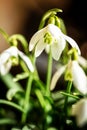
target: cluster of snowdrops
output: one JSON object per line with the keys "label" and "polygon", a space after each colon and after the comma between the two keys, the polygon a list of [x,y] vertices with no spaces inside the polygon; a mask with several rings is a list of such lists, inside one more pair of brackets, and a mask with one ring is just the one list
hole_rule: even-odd
{"label": "cluster of snowdrops", "polygon": [[[63,10],[55,8],[47,11],[42,18],[37,32],[33,35],[28,43],[24,36],[20,34],[15,34],[10,36],[0,28],[0,32],[10,46],[9,48],[3,51],[0,55],[0,78],[6,87],[7,88],[6,97],[5,99],[0,99],[0,127],[4,126],[5,128],[9,125],[12,130],[51,130],[62,130],[68,127],[78,128],[79,127],[83,127],[87,122],[87,96],[86,98],[87,92],[87,60],[81,56],[81,52],[78,45],[71,37],[67,36],[66,29],[63,21],[58,15],[59,12],[60,14]],[[47,63],[46,82],[43,82],[40,77],[38,71],[36,64],[37,59],[42,53],[46,53],[48,59]],[[19,72],[17,69],[17,74],[11,74],[11,70],[15,68],[20,68]],[[58,83],[63,75],[62,81],[64,84],[62,90]],[[56,63],[56,70],[53,74],[52,68],[54,60]],[[6,112],[10,113],[10,108],[12,116],[6,116]],[[22,52],[19,48],[18,44],[22,44]],[[22,79],[24,81],[21,83]],[[2,111],[7,111],[3,113]],[[19,117],[17,117],[18,115],[19,113]],[[7,110],[6,109],[7,106]]]}

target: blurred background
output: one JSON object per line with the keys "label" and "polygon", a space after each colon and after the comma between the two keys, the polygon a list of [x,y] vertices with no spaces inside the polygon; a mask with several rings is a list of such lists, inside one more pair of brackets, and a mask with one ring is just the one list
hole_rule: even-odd
{"label": "blurred background", "polygon": [[[31,36],[37,31],[42,15],[48,10],[55,7],[59,8],[63,10],[63,14],[62,12],[60,16],[64,21],[66,26],[67,32],[67,34],[76,40],[80,47],[82,51],[82,55],[86,58],[87,58],[87,32],[86,34],[87,26],[87,20],[86,16],[87,12],[86,5],[87,7],[86,1],[78,0],[45,0],[7,0],[0,0],[0,27],[10,35],[17,33],[20,33],[24,35],[27,39],[29,41]],[[9,46],[4,40],[2,36],[0,34],[0,53]]]}

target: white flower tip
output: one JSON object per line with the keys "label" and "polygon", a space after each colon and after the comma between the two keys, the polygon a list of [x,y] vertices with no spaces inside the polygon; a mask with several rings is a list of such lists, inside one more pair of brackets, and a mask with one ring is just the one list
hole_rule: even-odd
{"label": "white flower tip", "polygon": [[79,64],[85,68],[87,68],[87,61],[84,57],[80,56],[79,56],[78,60]]}
{"label": "white flower tip", "polygon": [[35,57],[38,57],[41,53],[42,52],[36,51],[35,52]]}
{"label": "white flower tip", "polygon": [[78,126],[80,127],[84,126],[87,122],[87,98],[84,98],[80,100],[72,106],[72,116],[76,116],[76,121]]}
{"label": "white flower tip", "polygon": [[81,55],[81,51],[80,51],[79,47],[75,49],[77,49],[79,55]]}
{"label": "white flower tip", "polygon": [[29,51],[32,51],[33,47],[32,48],[32,44],[29,44]]}
{"label": "white flower tip", "polygon": [[18,50],[18,53],[19,55],[26,64],[28,68],[29,68],[31,72],[34,72],[34,68],[30,59],[28,58],[30,57],[28,57],[22,52]]}

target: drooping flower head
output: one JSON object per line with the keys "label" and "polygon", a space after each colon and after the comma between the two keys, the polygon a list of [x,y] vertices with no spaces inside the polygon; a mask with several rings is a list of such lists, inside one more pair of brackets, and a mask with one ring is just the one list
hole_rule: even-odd
{"label": "drooping flower head", "polygon": [[51,49],[51,51],[53,59],[58,60],[60,57],[62,53],[62,52],[64,49],[66,45],[66,41],[67,42],[74,48],[76,48],[76,49],[80,55],[80,50],[77,44],[73,39],[66,35],[62,33],[62,32],[59,27],[53,24],[48,24],[47,26],[40,30],[35,33],[32,37],[29,44],[29,51],[33,51],[31,50],[35,49],[35,57],[37,57],[43,52],[44,48],[48,54]]}
{"label": "drooping flower head", "polygon": [[30,71],[33,72],[34,70],[33,66],[29,58],[30,57],[27,57],[24,53],[17,49],[17,47],[13,46],[9,48],[0,54],[0,74],[3,75],[7,74],[10,70],[12,65],[14,64],[14,65],[18,64],[18,56],[21,57],[21,58],[26,64]]}
{"label": "drooping flower head", "polygon": [[[64,75],[65,80],[73,82],[74,87],[82,94],[85,94],[83,95],[87,94],[87,78],[86,74],[83,69],[80,65],[81,63],[81,59],[84,59],[85,61],[85,59],[79,56],[78,55],[78,60],[69,60],[69,62],[65,65],[61,65],[61,66],[54,74],[52,78],[51,85],[50,84],[50,88],[52,91],[55,87],[57,82],[63,73]],[[80,58],[80,62],[79,64],[79,60]],[[82,61],[83,63],[83,60]]]}
{"label": "drooping flower head", "polygon": [[76,118],[76,122],[79,127],[81,127],[85,125],[86,123],[87,125],[87,98],[82,98],[84,99],[80,99],[79,101],[72,105],[72,109],[71,110],[72,116],[75,116]]}

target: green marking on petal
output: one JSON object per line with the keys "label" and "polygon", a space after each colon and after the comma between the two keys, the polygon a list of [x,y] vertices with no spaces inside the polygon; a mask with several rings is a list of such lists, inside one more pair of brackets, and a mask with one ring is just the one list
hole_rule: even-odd
{"label": "green marking on petal", "polygon": [[65,72],[65,76],[64,77],[66,81],[73,81],[72,70],[72,61],[69,61],[68,65]]}
{"label": "green marking on petal", "polygon": [[64,77],[66,81],[72,81],[73,79],[72,74],[70,70],[68,70],[65,72],[65,76]]}
{"label": "green marking on petal", "polygon": [[53,39],[51,34],[48,32],[44,35],[44,43],[51,44]]}
{"label": "green marking on petal", "polygon": [[12,58],[11,56],[9,60],[11,60],[13,66],[14,65],[18,65],[18,57],[12,56]]}

